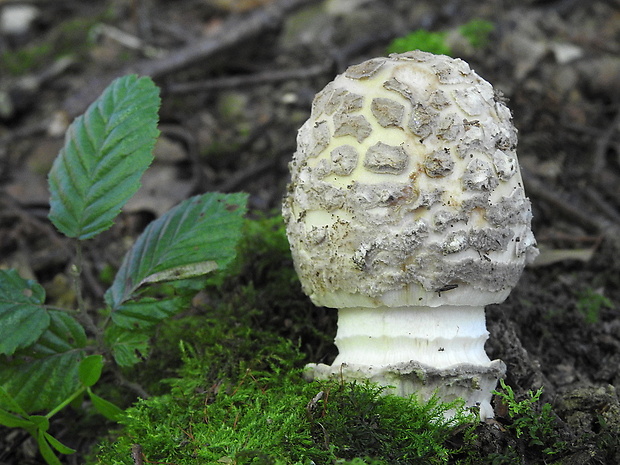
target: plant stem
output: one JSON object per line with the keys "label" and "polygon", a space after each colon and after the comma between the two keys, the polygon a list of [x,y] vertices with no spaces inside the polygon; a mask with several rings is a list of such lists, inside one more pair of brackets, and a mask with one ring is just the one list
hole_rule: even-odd
{"label": "plant stem", "polygon": [[78,240],[76,244],[76,258],[74,263],[71,268],[71,273],[73,278],[73,282],[78,308],[78,314],[81,321],[92,333],[96,338],[99,343],[100,333],[86,306],[82,291],[82,281],[81,277],[83,268],[83,253],[82,242]]}
{"label": "plant stem", "polygon": [[80,395],[85,391],[86,387],[82,386],[70,396],[67,398],[52,410],[45,415],[46,418],[49,419],[69,404]]}
{"label": "plant stem", "polygon": [[71,268],[71,273],[73,277],[73,281],[78,307],[79,312],[83,313],[85,309],[85,303],[83,298],[81,277],[83,265],[83,256],[82,243],[78,240],[76,244],[76,257],[75,262]]}

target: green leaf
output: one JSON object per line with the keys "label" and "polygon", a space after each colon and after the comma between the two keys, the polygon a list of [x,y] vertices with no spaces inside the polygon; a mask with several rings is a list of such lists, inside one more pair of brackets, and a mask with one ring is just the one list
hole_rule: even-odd
{"label": "green leaf", "polygon": [[29,419],[33,424],[35,424],[38,430],[44,432],[48,431],[50,425],[49,420],[47,417],[40,415],[33,415],[29,417]]}
{"label": "green leaf", "polygon": [[59,452],[63,454],[72,454],[76,452],[77,451],[63,444],[58,440],[52,436],[48,433],[44,433],[45,438],[51,445],[55,449]]}
{"label": "green leaf", "polygon": [[78,375],[81,382],[88,387],[92,386],[97,383],[101,375],[103,367],[103,357],[100,355],[90,355],[82,360],[78,368]]}
{"label": "green leaf", "polygon": [[0,386],[0,405],[12,412],[20,415],[26,417],[28,416],[27,412],[22,408],[4,388],[1,384]]}
{"label": "green leaf", "polygon": [[[70,316],[63,312],[49,310],[51,321],[49,327],[33,347],[16,353],[10,363],[0,364],[0,385],[19,407],[27,412],[50,410],[72,394],[80,385],[78,370],[80,362],[84,357],[83,347],[86,343],[86,336],[82,327]],[[0,395],[0,406],[7,409],[14,410],[5,397]]]}
{"label": "green leaf", "polygon": [[118,365],[127,367],[132,366],[141,361],[141,358],[148,354],[149,344],[149,335],[132,330],[127,330],[117,326],[110,326],[105,333],[105,341],[107,346],[111,348],[115,360]]}
{"label": "green leaf", "polygon": [[117,421],[122,418],[125,414],[123,410],[118,407],[114,404],[98,396],[92,392],[90,388],[88,388],[87,391],[90,398],[96,410],[101,414],[108,419],[113,421]]}
{"label": "green leaf", "polygon": [[109,228],[125,203],[139,189],[141,176],[152,161],[152,151],[158,134],[157,125],[160,101],[158,89],[150,78],[130,75],[115,80],[87,110],[85,114],[75,119],[67,131],[64,145],[55,161],[49,174],[50,201],[51,205],[49,218],[63,234],[80,239],[90,238]]}
{"label": "green leaf", "polygon": [[206,280],[203,276],[165,283],[149,286],[144,292],[138,292],[142,295],[147,294],[138,300],[125,302],[118,309],[112,313],[112,319],[116,325],[129,329],[147,329],[180,311],[189,307],[191,300],[200,289],[204,289]]}
{"label": "green leaf", "polygon": [[235,257],[235,247],[240,237],[247,196],[243,194],[230,194],[208,193],[188,199],[175,207],[148,226],[125,257],[112,285],[106,293],[106,302],[115,310],[132,297],[135,292],[142,284],[175,279],[183,279],[201,275],[216,268],[222,269]]}
{"label": "green leaf", "polygon": [[48,465],[62,465],[60,461],[54,453],[51,448],[48,442],[46,437],[46,433],[42,431],[38,431],[36,437],[40,452],[42,456]]}
{"label": "green leaf", "polygon": [[29,428],[35,425],[30,421],[17,416],[1,408],[0,409],[0,425],[13,428],[15,427],[24,428]]}
{"label": "green leaf", "polygon": [[33,280],[26,280],[20,277],[16,270],[0,270],[0,354],[11,355],[17,350],[25,348],[35,343],[50,324],[50,318],[43,304],[45,297],[45,290]]}
{"label": "green leaf", "polygon": [[130,301],[123,304],[112,314],[112,318],[115,324],[124,328],[130,329],[134,328],[139,329],[143,329],[151,327],[188,306],[190,299],[182,296],[172,298],[159,299],[147,297],[135,302]]}

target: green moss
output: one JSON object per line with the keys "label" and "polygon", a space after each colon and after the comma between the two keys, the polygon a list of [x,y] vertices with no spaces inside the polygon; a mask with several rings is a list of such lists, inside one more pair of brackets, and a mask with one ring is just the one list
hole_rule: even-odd
{"label": "green moss", "polygon": [[15,76],[19,76],[36,70],[48,65],[52,62],[66,56],[71,56],[77,60],[83,60],[87,57],[87,53],[94,44],[89,36],[93,27],[110,16],[102,13],[86,18],[68,19],[60,23],[37,43],[32,44],[13,50],[4,51],[0,56],[0,60],[6,68],[7,72]]}
{"label": "green moss", "polygon": [[[133,464],[129,452],[133,444],[140,444],[145,457],[150,461],[175,463],[180,465],[215,463],[310,464],[345,463],[356,458],[352,463],[413,464],[445,463],[462,453],[462,449],[451,442],[458,436],[463,437],[463,427],[471,437],[474,425],[465,413],[453,420],[445,420],[443,414],[448,406],[437,403],[419,404],[416,400],[382,395],[382,389],[372,385],[342,384],[335,382],[304,382],[299,364],[300,356],[290,342],[271,338],[244,343],[239,340],[230,340],[230,334],[221,334],[219,340],[203,354],[187,343],[181,343],[183,363],[179,377],[167,380],[168,393],[139,402],[127,411],[127,416],[117,437],[106,441],[100,447],[96,464]],[[244,353],[244,358],[226,358],[231,352]],[[365,463],[358,459],[369,458]]]}
{"label": "green moss", "polygon": [[47,60],[52,50],[52,46],[46,43],[44,44],[24,47],[13,52],[5,51],[1,54],[0,58],[7,72],[15,76],[22,75],[30,70],[38,67],[43,62]]}
{"label": "green moss", "polygon": [[495,28],[492,22],[480,19],[474,19],[459,27],[459,32],[470,44],[473,48],[484,48],[490,43],[490,35]]}
{"label": "green moss", "polygon": [[419,29],[401,38],[394,39],[387,49],[388,53],[402,53],[413,50],[419,50],[431,53],[452,56],[452,51],[446,43],[446,32],[431,32],[423,29]]}
{"label": "green moss", "polygon": [[577,293],[577,310],[581,313],[588,324],[595,324],[599,322],[601,313],[604,309],[614,309],[614,304],[610,299],[590,288],[584,290]]}
{"label": "green moss", "polygon": [[[434,32],[423,29],[419,29],[414,31],[407,35],[393,40],[387,49],[387,53],[403,53],[414,50],[419,50],[432,53],[453,56],[453,52],[448,42],[448,32]],[[483,48],[489,44],[490,36],[494,29],[494,24],[486,20],[474,19],[458,27],[458,33],[464,39],[475,49]]]}

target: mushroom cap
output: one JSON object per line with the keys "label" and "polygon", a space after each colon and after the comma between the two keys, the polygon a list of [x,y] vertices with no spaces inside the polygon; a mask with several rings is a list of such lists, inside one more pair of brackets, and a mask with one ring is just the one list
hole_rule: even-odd
{"label": "mushroom cap", "polygon": [[487,81],[480,78],[463,60],[415,51],[372,59],[350,67],[315,96],[309,120],[299,129],[297,150],[290,165],[291,181],[282,207],[293,258],[303,289],[317,305],[338,308],[388,306],[486,305],[503,301],[518,280],[525,264],[536,256],[535,240],[531,230],[531,205],[524,192],[516,154],[517,136],[510,112]]}

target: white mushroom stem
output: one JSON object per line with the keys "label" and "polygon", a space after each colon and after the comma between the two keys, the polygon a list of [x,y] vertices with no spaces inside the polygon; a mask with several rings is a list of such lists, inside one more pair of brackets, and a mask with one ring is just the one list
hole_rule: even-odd
{"label": "white mushroom stem", "polygon": [[[447,305],[439,307],[413,306],[409,307],[345,308],[338,311],[338,329],[335,341],[339,354],[331,366],[320,364],[308,364],[307,369],[308,379],[321,379],[336,377],[352,380],[369,380],[387,387],[386,392],[406,397],[414,395],[423,402],[436,395],[445,402],[463,399],[466,406],[477,408],[480,419],[493,418],[492,395],[498,379],[505,374],[505,364],[499,360],[491,361],[483,349],[488,336],[485,323],[485,312],[483,306],[461,306]],[[454,410],[448,410],[446,416],[454,415]]]}
{"label": "white mushroom stem", "polygon": [[413,361],[439,369],[443,369],[461,364],[481,366],[489,366],[491,362],[484,349],[484,344],[488,337],[485,322],[484,307],[456,306],[445,306],[440,308],[426,307],[409,307],[347,308],[338,310],[338,331],[335,341],[339,354],[332,365],[350,364],[374,366],[391,365]]}

